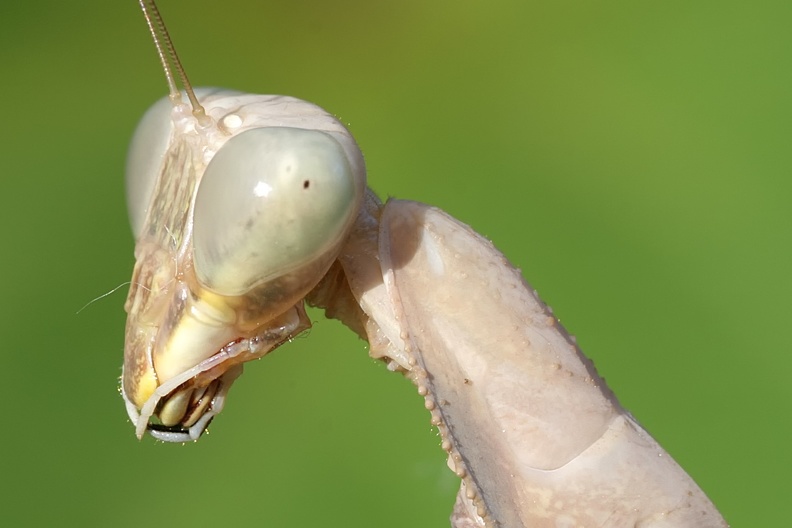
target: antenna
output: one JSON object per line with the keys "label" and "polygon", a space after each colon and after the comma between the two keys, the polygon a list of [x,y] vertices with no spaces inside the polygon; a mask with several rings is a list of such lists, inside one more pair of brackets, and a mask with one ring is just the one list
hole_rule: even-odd
{"label": "antenna", "polygon": [[211,124],[211,119],[207,116],[203,107],[199,102],[188,79],[185,71],[176,52],[166,27],[154,0],[139,0],[139,4],[142,10],[158,53],[168,83],[171,101],[175,104],[181,103],[181,95],[177,87],[173,71],[176,71],[192,108],[192,113],[200,125],[205,126]]}

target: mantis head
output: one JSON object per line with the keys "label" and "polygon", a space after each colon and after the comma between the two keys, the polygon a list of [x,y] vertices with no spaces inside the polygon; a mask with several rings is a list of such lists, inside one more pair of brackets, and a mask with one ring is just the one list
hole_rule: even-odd
{"label": "mantis head", "polygon": [[[136,240],[136,263],[125,309],[128,313],[121,391],[139,439],[147,430],[158,439],[169,441],[196,440],[223,406],[230,385],[242,373],[242,363],[259,358],[310,326],[303,307],[303,298],[319,282],[337,256],[356,217],[365,191],[365,171],[362,156],[350,133],[335,118],[317,106],[291,97],[249,95],[229,90],[207,89],[192,91],[153,3],[141,1],[171,87],[171,95],[159,101],[146,113],[134,135],[127,163],[127,196],[131,224]],[[179,72],[189,104],[175,87],[171,65]]]}

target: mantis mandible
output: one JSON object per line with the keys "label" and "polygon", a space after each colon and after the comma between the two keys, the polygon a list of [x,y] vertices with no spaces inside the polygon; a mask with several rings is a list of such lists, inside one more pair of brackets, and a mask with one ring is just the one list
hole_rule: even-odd
{"label": "mantis mandible", "polygon": [[140,0],[168,80],[171,94],[147,111],[133,138],[127,169],[127,192],[136,261],[128,300],[122,394],[139,439],[147,432],[159,440],[177,442],[197,440],[224,405],[230,387],[246,362],[263,356],[309,327],[304,303],[322,308],[370,343],[370,354],[413,381],[441,435],[449,466],[462,480],[450,520],[453,527],[689,526],[722,528],[726,523],[699,487],[622,407],[571,338],[514,267],[488,241],[441,210],[415,202],[392,200],[382,203],[366,185],[363,157],[350,132],[333,116],[311,103],[285,96],[252,95],[228,90],[191,88],[153,1]]}

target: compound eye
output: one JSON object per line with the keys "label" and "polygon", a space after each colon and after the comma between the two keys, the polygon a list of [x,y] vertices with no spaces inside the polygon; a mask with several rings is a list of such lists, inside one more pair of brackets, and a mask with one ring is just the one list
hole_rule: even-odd
{"label": "compound eye", "polygon": [[126,193],[128,214],[133,233],[136,239],[142,229],[152,197],[155,185],[162,169],[163,159],[168,148],[173,127],[171,114],[173,109],[173,103],[166,97],[161,99],[148,110],[136,128],[127,157],[126,170]]}
{"label": "compound eye", "polygon": [[242,295],[258,285],[283,275],[337,250],[356,214],[356,186],[354,174],[341,144],[331,136],[320,131],[281,127],[270,127],[248,130],[230,139],[210,161],[199,185],[194,208],[193,254],[196,274],[201,285],[222,295]]}

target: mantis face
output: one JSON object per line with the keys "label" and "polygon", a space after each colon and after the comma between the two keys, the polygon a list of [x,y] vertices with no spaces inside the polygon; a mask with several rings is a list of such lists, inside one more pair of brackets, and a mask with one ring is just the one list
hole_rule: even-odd
{"label": "mantis face", "polygon": [[121,390],[139,439],[147,429],[160,440],[181,441],[197,439],[222,406],[230,384],[242,373],[242,363],[261,357],[309,326],[302,299],[318,283],[336,257],[356,217],[366,187],[363,157],[348,131],[336,119],[315,105],[291,97],[250,95],[219,89],[196,90],[206,114],[200,119],[189,105],[164,98],[154,105],[143,118],[133,138],[127,165],[127,196],[131,222],[136,241],[136,263],[125,309],[128,314]]}

